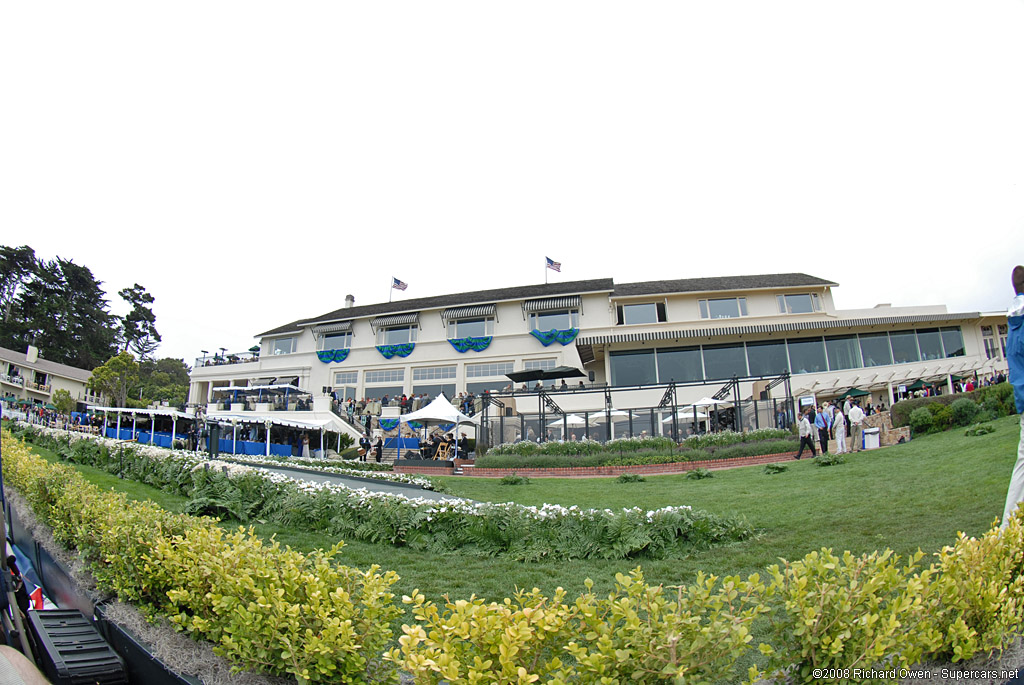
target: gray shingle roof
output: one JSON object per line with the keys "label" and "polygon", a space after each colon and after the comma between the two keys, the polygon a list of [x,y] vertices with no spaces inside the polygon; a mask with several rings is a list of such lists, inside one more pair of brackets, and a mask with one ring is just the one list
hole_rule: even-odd
{"label": "gray shingle roof", "polygon": [[836,286],[837,283],[800,273],[789,273],[785,274],[772,274],[666,280],[618,284],[615,288],[613,297],[626,297],[640,295],[760,289],[765,288],[813,287]]}
{"label": "gray shingle roof", "polygon": [[612,292],[615,286],[612,278],[513,287],[436,296],[339,309],[317,317],[301,319],[259,334],[257,337],[267,336],[296,331],[305,326],[333,321],[425,310],[438,308],[476,304],[486,304],[502,301],[592,292]]}
{"label": "gray shingle roof", "polygon": [[39,358],[31,364],[26,361],[26,353],[0,347],[0,360],[12,363],[22,368],[30,368],[42,372],[78,381],[85,382],[91,377],[92,371],[78,368]]}

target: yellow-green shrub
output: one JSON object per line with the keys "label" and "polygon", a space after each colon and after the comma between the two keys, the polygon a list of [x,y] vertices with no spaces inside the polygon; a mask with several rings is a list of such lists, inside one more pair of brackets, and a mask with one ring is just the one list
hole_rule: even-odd
{"label": "yellow-green shrub", "polygon": [[417,624],[404,626],[399,648],[391,650],[387,657],[415,676],[417,683],[447,683],[461,685],[488,683],[653,683],[664,682],[709,683],[732,678],[735,660],[749,648],[751,622],[766,610],[759,601],[766,588],[755,575],[746,581],[699,576],[696,584],[667,592],[664,587],[647,585],[639,568],[628,575],[618,574],[615,590],[603,599],[588,591],[569,606],[564,603],[565,593],[560,587],[552,598],[543,597],[537,589],[517,593],[514,601],[486,603],[478,599],[446,603],[443,612],[417,592],[403,600],[412,605]]}
{"label": "yellow-green shrub", "polygon": [[213,520],[169,513],[148,502],[138,503],[119,494],[101,491],[69,467],[48,464],[3,431],[3,474],[53,530],[57,541],[78,549],[90,563],[99,585],[155,614],[163,614],[182,629],[217,643],[215,650],[244,667],[278,675],[291,675],[299,682],[365,682],[370,677],[391,678],[393,670],[379,660],[384,648],[392,639],[390,624],[402,611],[393,605],[389,589],[398,579],[394,572],[379,574],[376,565],[365,572],[333,564],[342,544],[327,551],[305,555],[274,543],[266,545],[249,530],[226,534]]}
{"label": "yellow-green shrub", "polygon": [[961,533],[953,546],[946,547],[937,553],[939,574],[936,579],[933,613],[934,629],[943,636],[941,643],[935,650],[936,656],[950,658],[955,662],[968,659],[978,654],[1002,649],[1019,633],[1024,622],[1024,543],[1024,526],[1021,519],[1024,513],[1019,511],[1002,531],[994,527],[979,538],[968,537]]}
{"label": "yellow-green shrub", "polygon": [[[762,651],[770,656],[769,666],[773,671],[790,673],[799,682],[856,682],[851,669],[900,669],[917,663],[925,652],[937,645],[940,638],[927,620],[934,569],[919,571],[918,564],[923,554],[918,552],[903,565],[890,549],[856,557],[848,551],[840,558],[824,547],[820,552],[812,552],[799,561],[771,566],[772,586],[781,602],[772,616],[776,639],[774,647],[763,646]],[[824,669],[826,675],[815,674],[815,669]]]}

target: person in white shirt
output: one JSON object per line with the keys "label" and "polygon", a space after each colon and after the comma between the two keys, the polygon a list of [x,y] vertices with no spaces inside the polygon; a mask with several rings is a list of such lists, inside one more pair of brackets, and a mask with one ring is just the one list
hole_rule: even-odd
{"label": "person in white shirt", "polygon": [[844,416],[840,411],[836,410],[833,414],[833,427],[836,444],[836,454],[842,454],[849,452],[846,441],[846,422]]}
{"label": "person in white shirt", "polygon": [[815,445],[812,435],[812,429],[809,417],[810,410],[806,409],[802,414],[798,425],[798,429],[800,438],[800,445],[799,450],[796,456],[796,460],[800,460],[805,446],[809,446],[813,458],[816,457]]}
{"label": "person in white shirt", "polygon": [[859,401],[855,400],[849,412],[849,421],[851,428],[851,432],[853,440],[852,451],[857,452],[862,451],[862,427],[865,415],[859,405]]}

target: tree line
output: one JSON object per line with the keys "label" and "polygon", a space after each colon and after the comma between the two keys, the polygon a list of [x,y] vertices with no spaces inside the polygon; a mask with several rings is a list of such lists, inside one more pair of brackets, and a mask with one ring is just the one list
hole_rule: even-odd
{"label": "tree line", "polygon": [[[140,283],[117,293],[131,307],[127,315],[118,316],[111,313],[106,293],[89,268],[59,256],[47,261],[37,257],[33,248],[24,245],[19,247],[0,246],[0,346],[22,352],[30,345],[38,347],[41,358],[82,369],[94,369],[91,387],[103,392],[119,406],[165,400],[173,404],[183,403],[187,394],[189,369],[182,359],[154,359],[153,354],[161,341],[152,309],[154,298]],[[110,373],[110,365],[116,368],[116,373]]]}

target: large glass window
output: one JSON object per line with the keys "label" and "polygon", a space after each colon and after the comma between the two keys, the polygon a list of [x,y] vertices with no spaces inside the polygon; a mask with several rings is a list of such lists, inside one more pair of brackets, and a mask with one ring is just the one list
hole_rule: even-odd
{"label": "large glass window", "polygon": [[417,395],[424,394],[432,398],[436,398],[439,394],[444,393],[447,399],[451,400],[455,398],[456,393],[455,390],[456,386],[453,382],[449,384],[418,384],[413,386],[412,392]]}
{"label": "large glass window", "polygon": [[382,328],[378,330],[377,339],[379,345],[395,345],[416,342],[417,326],[397,326],[395,327]]}
{"label": "large glass window", "polygon": [[578,318],[578,310],[572,309],[570,310],[561,310],[545,312],[536,312],[530,314],[530,322],[531,330],[545,331],[554,330],[566,330],[579,327]]}
{"label": "large glass window", "polygon": [[707,319],[734,318],[747,315],[746,298],[724,298],[722,299],[716,299],[700,300],[699,303],[701,318]]}
{"label": "large glass window", "polygon": [[856,335],[825,337],[825,343],[829,367],[833,371],[858,368],[862,366],[859,343]]}
{"label": "large glass window", "polygon": [[917,337],[915,331],[903,331],[889,333],[890,342],[893,358],[893,363],[897,364],[902,363],[916,362],[920,361],[920,356],[917,344]]}
{"label": "large glass window", "polygon": [[296,344],[296,338],[292,337],[281,338],[271,341],[271,353],[274,355],[289,354],[294,353]]}
{"label": "large glass window", "polygon": [[612,385],[632,385],[657,383],[654,349],[646,350],[615,352],[610,353],[611,379]]}
{"label": "large glass window", "polygon": [[496,378],[495,380],[466,383],[466,391],[476,394],[480,394],[486,391],[494,393],[502,392],[512,382],[507,379],[501,380]]}
{"label": "large glass window", "polygon": [[964,343],[960,327],[943,327],[940,330],[944,351],[947,358],[952,357],[965,356]]}
{"label": "large glass window", "polygon": [[486,318],[464,319],[449,321],[448,326],[448,337],[451,339],[473,337],[481,337],[493,335],[493,318]]}
{"label": "large glass window", "polygon": [[390,399],[401,396],[404,392],[404,387],[400,385],[395,386],[389,386],[369,387],[365,388],[364,393],[365,397],[370,400],[381,400],[385,395]]}
{"label": "large glass window", "polygon": [[788,313],[793,314],[804,313],[808,313],[820,310],[820,302],[817,294],[805,294],[778,295],[777,298],[780,313]]}
{"label": "large glass window", "polygon": [[747,375],[747,367],[744,346],[739,344],[707,345],[703,347],[704,370],[706,379],[717,379],[730,378],[734,376],[742,377]]}
{"label": "large glass window", "polygon": [[863,361],[865,367],[871,367],[892,364],[892,357],[887,333],[878,333],[874,334],[860,334],[860,344]]}
{"label": "large glass window", "polygon": [[667,320],[664,303],[640,303],[636,304],[619,305],[618,310],[618,321],[619,325],[644,324],[662,322]]}
{"label": "large glass window", "polygon": [[495,363],[471,364],[467,364],[465,368],[466,376],[471,377],[503,376],[514,371],[514,362],[493,362]]}
{"label": "large glass window", "polygon": [[789,369],[785,341],[773,341],[771,342],[759,342],[747,343],[747,355],[749,366],[750,375],[770,375],[779,374]]}
{"label": "large glass window", "polygon": [[692,347],[672,348],[661,348],[657,350],[657,371],[660,382],[689,382],[703,379],[703,373],[701,351],[697,345]]}
{"label": "large glass window", "polygon": [[419,381],[445,379],[454,379],[456,376],[456,365],[444,366],[420,368],[413,369],[413,382]]}
{"label": "large glass window", "polygon": [[813,338],[809,339],[788,340],[787,342],[792,374],[821,372],[826,370],[826,357],[824,344],[822,338]]}
{"label": "large glass window", "polygon": [[404,379],[404,369],[384,369],[382,370],[371,370],[365,372],[365,379],[366,383],[387,383],[402,382]]}
{"label": "large glass window", "polygon": [[358,372],[352,371],[354,372],[336,372],[334,376],[334,386],[355,385],[358,383]]}
{"label": "large glass window", "polygon": [[531,370],[548,370],[553,369],[556,365],[556,359],[552,358],[546,359],[532,359],[524,361],[524,370],[530,371]]}
{"label": "large glass window", "polygon": [[351,347],[352,332],[340,332],[324,335],[319,338],[319,350],[325,350],[347,349]]}
{"label": "large glass window", "polygon": [[923,361],[940,359],[944,357],[942,347],[941,337],[938,329],[919,329],[917,333],[920,356]]}

